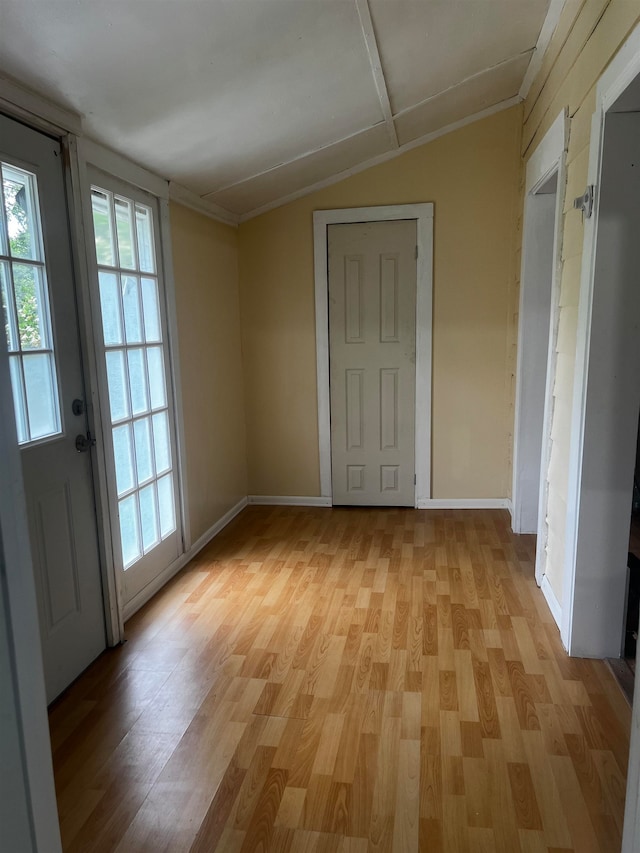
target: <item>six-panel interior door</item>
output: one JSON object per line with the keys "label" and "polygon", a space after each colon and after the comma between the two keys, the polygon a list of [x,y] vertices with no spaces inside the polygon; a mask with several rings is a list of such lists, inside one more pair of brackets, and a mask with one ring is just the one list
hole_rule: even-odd
{"label": "six-panel interior door", "polygon": [[0,205],[0,284],[26,496],[39,610],[47,699],[51,702],[105,647],[105,627],[90,453],[76,450],[76,437],[86,438],[87,429],[77,316],[60,143],[5,117],[0,117],[0,151],[2,198]]}
{"label": "six-panel interior door", "polygon": [[415,478],[416,228],[415,220],[329,225],[328,230],[330,356],[331,444],[333,503],[347,505],[415,506]]}
{"label": "six-panel interior door", "polygon": [[114,556],[121,575],[125,606],[131,603],[175,561],[183,549],[178,498],[177,457],[164,289],[160,248],[161,244],[157,198],[96,171],[92,172],[91,203],[95,246],[97,303],[99,307],[101,338],[97,343],[107,419],[104,427]]}

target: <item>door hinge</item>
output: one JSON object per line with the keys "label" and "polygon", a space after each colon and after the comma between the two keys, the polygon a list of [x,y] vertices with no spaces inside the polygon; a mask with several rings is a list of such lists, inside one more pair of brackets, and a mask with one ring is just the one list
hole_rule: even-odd
{"label": "door hinge", "polygon": [[417,483],[417,476],[418,475],[414,474],[414,485],[418,484]]}
{"label": "door hinge", "polygon": [[415,259],[418,259],[419,252],[418,245],[416,245],[415,250]]}

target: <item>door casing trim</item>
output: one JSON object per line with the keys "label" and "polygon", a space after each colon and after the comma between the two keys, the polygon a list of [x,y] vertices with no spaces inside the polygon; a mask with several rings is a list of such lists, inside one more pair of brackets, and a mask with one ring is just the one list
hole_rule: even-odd
{"label": "door casing trim", "polygon": [[318,427],[321,497],[332,501],[329,369],[328,252],[328,225],[397,220],[416,220],[418,252],[416,286],[416,386],[415,409],[415,470],[416,478],[414,506],[422,509],[431,498],[431,418],[433,290],[433,203],[412,204],[321,210],[313,212],[317,387],[318,409]]}
{"label": "door casing trim", "polygon": [[[548,502],[547,475],[551,451],[551,436],[557,357],[556,348],[558,331],[564,219],[563,215],[566,186],[566,157],[568,141],[568,114],[564,109],[557,117],[532,155],[526,167],[523,240],[526,240],[527,203],[531,196],[554,172],[558,177],[555,216],[549,335],[542,435],[535,577],[537,584],[541,586],[546,570],[546,553],[548,530],[546,521]],[[525,254],[523,241],[521,275],[516,384],[512,483],[513,521],[513,531],[521,534],[520,517],[519,448],[521,431],[523,427],[521,420],[521,390],[523,378],[523,361],[521,349],[521,330],[524,319],[523,302],[525,288],[536,282],[528,281],[525,266]]]}

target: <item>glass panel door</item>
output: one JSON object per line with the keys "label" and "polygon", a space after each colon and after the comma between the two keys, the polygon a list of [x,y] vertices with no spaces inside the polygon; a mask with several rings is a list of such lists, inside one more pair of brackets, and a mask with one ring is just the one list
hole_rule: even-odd
{"label": "glass panel door", "polygon": [[116,544],[125,578],[126,598],[131,599],[178,555],[179,547],[174,429],[169,380],[164,303],[157,251],[157,226],[153,203],[145,203],[134,197],[101,185],[90,188],[97,267],[97,280],[103,341],[104,369],[108,391],[111,443],[113,504],[120,538]]}
{"label": "glass panel door", "polygon": [[0,162],[0,290],[8,349],[16,420],[19,444],[24,444],[60,435],[61,425],[57,375],[54,352],[47,278],[36,175],[8,162]]}

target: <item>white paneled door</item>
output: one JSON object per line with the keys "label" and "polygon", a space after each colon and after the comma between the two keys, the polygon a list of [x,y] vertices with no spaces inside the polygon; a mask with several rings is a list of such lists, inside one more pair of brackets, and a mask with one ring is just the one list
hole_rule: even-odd
{"label": "white paneled door", "polygon": [[100,368],[107,391],[106,456],[109,463],[109,498],[115,560],[121,575],[125,606],[129,605],[175,561],[183,551],[179,511],[175,432],[170,377],[165,295],[163,285],[157,200],[143,191],[96,172],[90,192],[96,256],[96,283],[102,340],[98,343]]}
{"label": "white paneled door", "polygon": [[90,453],[85,409],[82,365],[60,143],[5,117],[0,117],[0,161],[1,179],[0,228],[0,283],[4,327],[9,355],[18,440],[20,444],[38,601],[47,698],[51,702],[105,647],[105,627]]}
{"label": "white paneled door", "polygon": [[399,220],[328,225],[330,372],[332,487],[334,504],[372,506],[415,506],[415,371],[416,349],[416,220]]}

